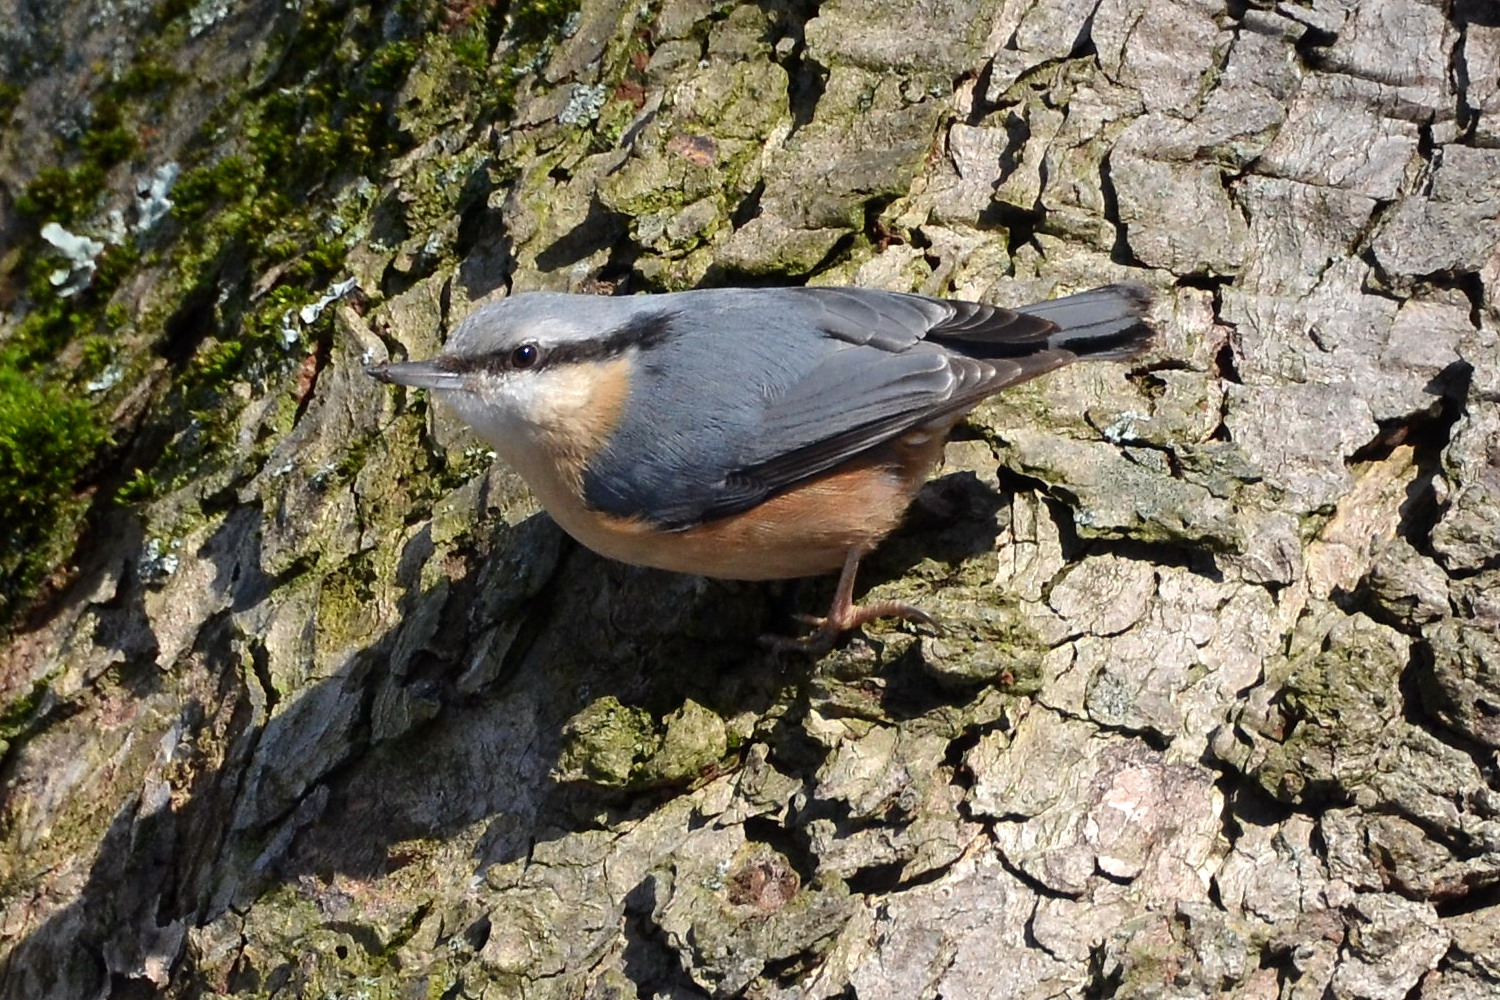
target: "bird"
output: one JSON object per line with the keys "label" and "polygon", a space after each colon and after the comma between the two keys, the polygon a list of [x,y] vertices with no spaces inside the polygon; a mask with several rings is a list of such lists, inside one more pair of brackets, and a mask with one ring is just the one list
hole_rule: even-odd
{"label": "bird", "polygon": [[900,524],[906,509],[940,460],[950,430],[979,403],[1000,390],[1080,360],[1129,360],[1152,343],[1149,290],[1123,282],[1017,308],[893,291],[844,287],[718,288],[619,296],[542,292],[516,293],[482,305],[461,321],[436,357],[366,366],[377,381],[426,390],[447,406],[518,473],[550,516],[585,548],[625,563],[722,579],[776,580],[840,573],[830,610],[805,637],[765,637],[774,648],[826,653],[843,635],[877,618],[896,617],[936,625],[920,608],[894,601],[854,604],[858,563]]}

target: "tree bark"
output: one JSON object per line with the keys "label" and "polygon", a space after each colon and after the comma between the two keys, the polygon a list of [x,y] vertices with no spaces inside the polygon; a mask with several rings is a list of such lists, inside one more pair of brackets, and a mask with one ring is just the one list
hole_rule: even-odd
{"label": "tree bark", "polygon": [[[10,10],[11,117],[0,156],[0,229],[9,244],[51,263],[32,187],[48,165],[77,170],[92,146],[50,142],[61,119],[101,137],[102,107],[117,107],[135,144],[69,229],[131,252],[126,276],[75,301],[122,308],[117,381],[90,397],[114,424],[75,553],[0,648],[4,749],[0,814],[0,995],[7,997],[1076,997],[1454,998],[1500,995],[1500,253],[1500,18],[1480,0],[1333,0],[1252,6],[1191,0],[937,0],[474,4],[205,2],[135,12],[78,0],[52,23]],[[478,299],[536,289],[631,292],[741,283],[854,284],[1019,304],[1120,279],[1154,289],[1158,344],[1131,366],[1079,365],[991,400],[960,427],[939,477],[863,572],[868,599],[913,602],[941,620],[943,632],[880,624],[813,664],[764,652],[756,636],[831,592],[707,581],[612,564],[576,546],[451,417],[362,373],[372,359],[427,356]],[[152,220],[141,182],[171,163],[173,213]],[[10,288],[10,333],[52,293]]]}

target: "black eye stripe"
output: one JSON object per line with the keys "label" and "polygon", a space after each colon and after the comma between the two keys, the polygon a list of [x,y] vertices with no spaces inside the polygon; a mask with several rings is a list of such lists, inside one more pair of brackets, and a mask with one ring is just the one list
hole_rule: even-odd
{"label": "black eye stripe", "polygon": [[[642,315],[596,340],[564,342],[545,346],[529,341],[516,346],[474,355],[448,355],[439,357],[438,362],[446,370],[458,373],[482,372],[496,374],[520,370],[538,371],[555,366],[609,360],[633,348],[647,349],[661,345],[673,336],[675,317],[670,312]],[[523,361],[521,354],[529,349],[533,354]]]}
{"label": "black eye stripe", "polygon": [[457,355],[443,356],[437,359],[444,369],[457,373],[475,373],[500,374],[520,370],[530,370],[546,366],[552,359],[550,351],[543,351],[538,345],[529,342],[513,348],[474,355]]}

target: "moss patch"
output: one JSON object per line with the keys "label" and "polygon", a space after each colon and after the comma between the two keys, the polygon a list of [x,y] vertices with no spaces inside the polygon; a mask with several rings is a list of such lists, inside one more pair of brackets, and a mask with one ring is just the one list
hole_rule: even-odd
{"label": "moss patch", "polygon": [[598,699],[571,720],[565,730],[565,745],[554,773],[559,780],[610,788],[637,790],[688,784],[704,773],[729,752],[724,719],[691,699],[659,722],[645,709],[623,705],[612,695]]}
{"label": "moss patch", "polygon": [[4,510],[8,528],[0,538],[0,616],[9,616],[19,599],[68,556],[73,527],[86,504],[77,494],[77,482],[108,435],[87,402],[66,395],[21,371],[10,356],[0,356],[0,510]]}

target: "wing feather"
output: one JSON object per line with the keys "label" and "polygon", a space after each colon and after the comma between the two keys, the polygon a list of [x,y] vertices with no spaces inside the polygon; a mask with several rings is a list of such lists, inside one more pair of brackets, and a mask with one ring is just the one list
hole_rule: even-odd
{"label": "wing feather", "polygon": [[[990,394],[1088,355],[1125,358],[1141,348],[1150,334],[1140,318],[1148,298],[1133,286],[1109,286],[1080,295],[1019,310],[891,292],[855,289],[721,290],[681,293],[672,326],[678,335],[704,338],[693,347],[699,368],[687,361],[653,372],[657,383],[638,392],[629,426],[655,432],[705,394],[691,379],[712,379],[718,405],[699,437],[677,437],[649,463],[638,458],[653,449],[636,439],[592,462],[586,491],[599,510],[648,520],[667,529],[682,529],[738,512],[912,429],[952,422]],[[745,372],[764,374],[746,381]]]}

